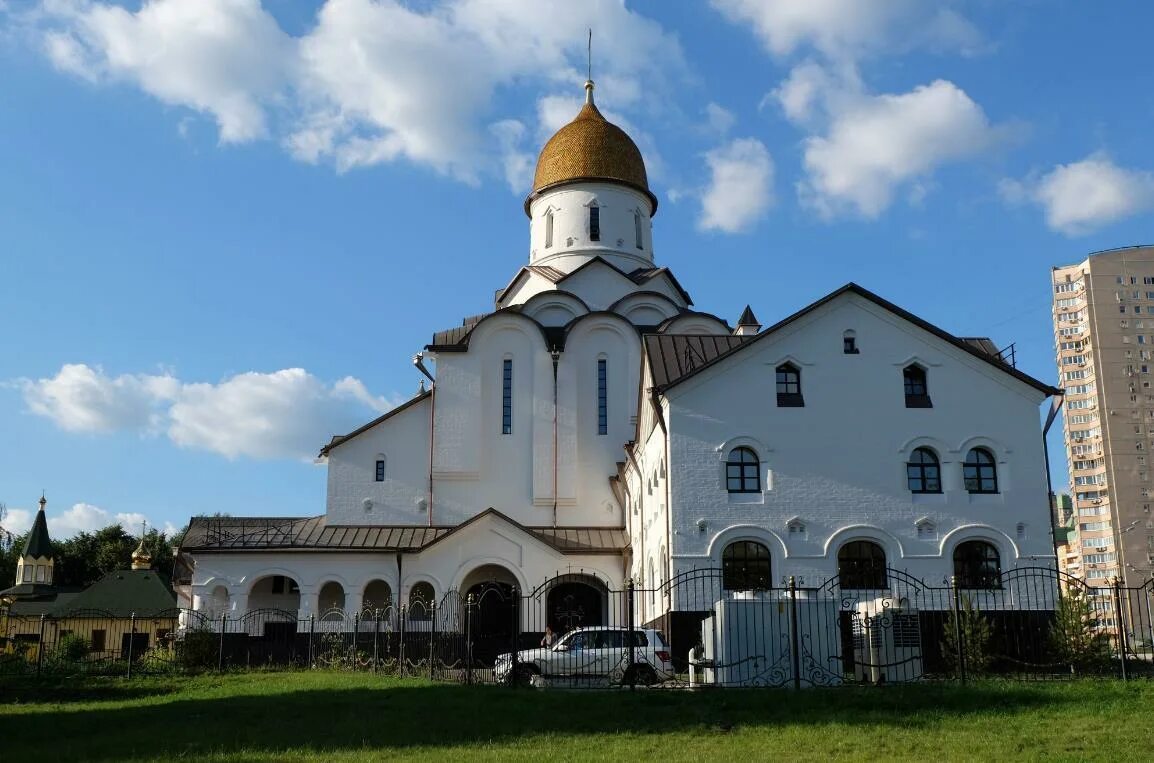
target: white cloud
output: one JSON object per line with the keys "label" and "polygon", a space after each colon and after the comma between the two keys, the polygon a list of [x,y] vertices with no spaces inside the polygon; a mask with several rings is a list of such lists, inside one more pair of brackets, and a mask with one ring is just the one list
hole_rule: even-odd
{"label": "white cloud", "polygon": [[1154,173],[1118,167],[1106,154],[1098,152],[1078,162],[1056,166],[1046,174],[1027,178],[1021,181],[1005,179],[998,186],[1004,199],[1012,203],[1031,202],[1043,208],[1048,227],[1070,236],[1082,235],[1107,224],[1154,208]]}
{"label": "white cloud", "polygon": [[827,97],[828,125],[824,135],[812,135],[803,142],[806,177],[799,185],[801,200],[827,219],[847,213],[874,219],[891,205],[895,192],[902,187],[916,200],[925,193],[926,183],[938,167],[978,155],[998,141],[999,129],[992,127],[982,108],[952,82],[938,80],[905,93],[872,96],[845,91],[835,98]]}
{"label": "white cloud", "polygon": [[522,178],[523,151],[510,145],[508,129],[488,126],[506,124],[513,116],[490,114],[496,90],[514,85],[573,92],[584,77],[586,27],[596,28],[594,74],[619,107],[660,103],[664,83],[686,71],[679,42],[658,24],[626,8],[623,0],[446,0],[414,6],[394,0],[324,0],[313,26],[298,37],[285,33],[258,0],[150,0],[133,12],[105,0],[42,0],[33,28],[56,67],[94,82],[129,82],[164,102],[210,114],[218,123],[222,142],[245,141],[271,134],[296,158],[310,162],[331,161],[339,170],[404,159],[472,184],[488,174]]}
{"label": "white cloud", "polygon": [[705,159],[710,171],[710,182],[701,194],[702,210],[697,226],[704,230],[717,230],[727,233],[738,233],[751,229],[774,202],[773,187],[774,165],[769,152],[761,142],[752,138],[734,140],[707,153]]}
{"label": "white cloud", "polygon": [[[89,503],[79,502],[61,512],[54,511],[50,502],[46,511],[50,536],[55,540],[61,540],[72,537],[81,532],[94,532],[114,524],[120,524],[129,534],[138,535],[143,522],[147,522],[149,528],[155,527],[146,515],[136,512],[111,512]],[[15,508],[9,509],[1,524],[4,529],[14,535],[18,535],[28,531],[32,525],[36,510]],[[167,521],[161,530],[170,537],[181,529]]]}
{"label": "white cloud", "polygon": [[728,133],[735,123],[736,119],[732,112],[715,103],[710,102],[705,109],[708,125],[711,130],[721,135]]}
{"label": "white cloud", "polygon": [[129,431],[147,435],[165,434],[177,445],[214,452],[230,457],[310,459],[333,433],[342,433],[391,407],[392,401],[370,394],[362,382],[350,376],[328,385],[299,367],[270,373],[242,373],[216,383],[185,383],[172,376],[106,375],[102,369],[81,364],[64,365],[54,377],[17,381],[30,412],[47,417],[64,430],[87,432]]}
{"label": "white cloud", "polygon": [[185,106],[210,115],[217,121],[222,142],[244,142],[266,134],[265,105],[280,96],[295,65],[292,40],[263,9],[259,0],[156,0],[144,3],[136,13],[112,4],[82,0],[46,0],[42,7],[55,22],[43,35],[47,53],[57,67],[93,82],[128,82],[168,104]]}
{"label": "white cloud", "polygon": [[26,403],[32,412],[50,418],[64,430],[82,432],[106,432],[127,429],[149,431],[156,427],[162,415],[162,406],[176,397],[180,383],[169,375],[124,375],[109,377],[99,366],[93,367],[82,364],[65,364],[54,377],[36,380],[21,380],[18,384],[22,388]]}
{"label": "white cloud", "polygon": [[750,25],[765,47],[775,56],[788,56],[804,46],[810,46],[831,60],[849,61],[876,52],[894,53],[917,49],[972,51],[982,44],[981,35],[974,26],[954,10],[940,3],[929,3],[922,0],[842,0],[712,0],[712,5],[733,23]]}

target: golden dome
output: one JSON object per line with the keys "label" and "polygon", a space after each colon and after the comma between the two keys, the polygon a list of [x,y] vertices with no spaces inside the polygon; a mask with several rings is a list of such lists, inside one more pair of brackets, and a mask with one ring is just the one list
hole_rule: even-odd
{"label": "golden dome", "polygon": [[607,121],[597,108],[592,98],[593,82],[587,82],[585,103],[573,121],[563,127],[547,141],[540,154],[536,167],[532,192],[526,200],[525,209],[528,215],[530,203],[545,191],[565,183],[585,181],[614,181],[638,190],[649,197],[655,212],[658,201],[648,188],[646,169],[641,153],[634,142],[622,129]]}

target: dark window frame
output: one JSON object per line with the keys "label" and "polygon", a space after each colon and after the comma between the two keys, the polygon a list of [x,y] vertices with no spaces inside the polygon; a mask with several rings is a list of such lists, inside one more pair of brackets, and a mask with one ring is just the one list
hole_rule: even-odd
{"label": "dark window frame", "polygon": [[860,350],[856,345],[856,337],[852,335],[843,336],[843,354],[860,354]]}
{"label": "dark window frame", "polygon": [[804,407],[804,400],[801,390],[801,372],[793,363],[785,363],[775,368],[775,377],[778,407]]}
{"label": "dark window frame", "polygon": [[966,489],[970,494],[999,494],[996,459],[989,449],[982,447],[976,447],[970,449],[963,464],[963,478]]}
{"label": "dark window frame", "polygon": [[503,360],[502,371],[502,435],[508,435],[512,434],[512,392],[513,370],[511,357]]}
{"label": "dark window frame", "polygon": [[928,392],[928,374],[925,368],[917,364],[911,364],[903,369],[903,385],[905,397],[905,407],[910,408],[932,408],[932,402]]}
{"label": "dark window frame", "polygon": [[598,359],[597,363],[598,405],[598,435],[607,435],[607,359]]}
{"label": "dark window frame", "polygon": [[374,482],[385,482],[385,459],[376,459],[375,464],[375,473]]}
{"label": "dark window frame", "polygon": [[769,549],[765,544],[755,541],[744,540],[731,543],[724,548],[722,555],[722,589],[730,591],[770,590],[771,586],[772,561]]}
{"label": "dark window frame", "polygon": [[959,588],[974,590],[993,590],[1002,588],[1000,560],[1000,554],[993,544],[984,540],[968,540],[958,544],[953,551],[953,560],[955,584]]}
{"label": "dark window frame", "polygon": [[600,241],[600,223],[599,214],[600,208],[597,206],[591,206],[589,209],[589,219],[590,241]]}
{"label": "dark window frame", "polygon": [[545,248],[551,248],[553,244],[554,228],[554,215],[552,210],[546,211],[545,228]]}
{"label": "dark window frame", "polygon": [[884,590],[888,588],[887,562],[885,549],[875,541],[865,540],[855,540],[843,544],[838,552],[838,586],[844,590]]}
{"label": "dark window frame", "polygon": [[925,447],[918,447],[913,450],[910,461],[906,462],[907,478],[907,487],[912,494],[942,494],[940,459],[932,449]]}
{"label": "dark window frame", "polygon": [[755,493],[761,493],[760,468],[760,460],[758,455],[753,449],[743,446],[732,448],[725,463],[726,475],[726,489],[730,494]]}

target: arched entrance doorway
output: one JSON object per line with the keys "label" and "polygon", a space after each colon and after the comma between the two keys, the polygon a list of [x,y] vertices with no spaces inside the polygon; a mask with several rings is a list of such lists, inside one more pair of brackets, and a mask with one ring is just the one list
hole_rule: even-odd
{"label": "arched entrance doorway", "polygon": [[578,627],[600,626],[605,624],[607,613],[607,589],[601,581],[593,577],[584,575],[564,575],[554,579],[545,594],[545,622],[558,636]]}
{"label": "arched entrance doorway", "polygon": [[509,652],[512,647],[514,635],[520,631],[519,614],[514,589],[517,584],[516,577],[507,569],[499,565],[484,565],[470,572],[462,582],[461,588],[465,596],[464,605],[472,596],[473,606],[471,629],[474,659],[484,665],[492,665],[498,653]]}

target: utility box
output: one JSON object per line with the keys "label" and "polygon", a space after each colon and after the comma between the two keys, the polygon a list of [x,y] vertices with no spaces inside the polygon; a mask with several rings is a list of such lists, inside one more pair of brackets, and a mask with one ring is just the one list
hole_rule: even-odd
{"label": "utility box", "polygon": [[[696,685],[739,686],[792,686],[794,679],[794,662],[791,651],[793,640],[793,618],[789,599],[780,595],[761,592],[742,592],[716,602],[711,616],[702,621],[701,637],[702,653],[693,677]],[[838,602],[831,599],[809,599],[799,597],[793,604],[797,609],[797,632],[799,676],[803,685],[829,685],[841,682],[838,631]]]}

